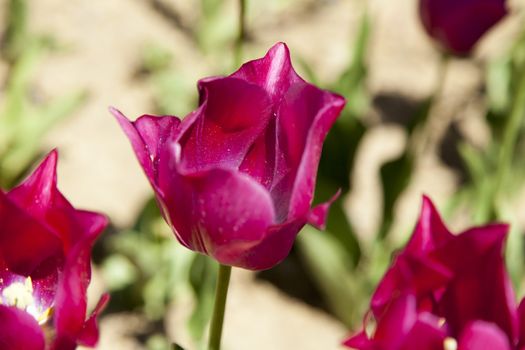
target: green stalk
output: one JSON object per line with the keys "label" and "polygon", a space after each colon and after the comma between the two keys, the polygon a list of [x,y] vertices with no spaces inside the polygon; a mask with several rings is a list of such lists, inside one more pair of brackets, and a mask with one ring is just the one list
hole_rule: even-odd
{"label": "green stalk", "polygon": [[397,158],[386,163],[381,167],[380,174],[383,185],[383,218],[378,233],[378,237],[388,245],[392,243],[387,240],[389,232],[394,221],[394,208],[399,198],[409,185],[413,173],[421,156],[430,150],[430,146],[435,147],[435,144],[443,134],[436,131],[440,128],[435,125],[442,124],[441,130],[446,130],[451,119],[444,120],[436,114],[435,108],[440,99],[442,98],[449,61],[449,57],[443,54],[439,62],[437,79],[432,93],[423,103],[406,128],[408,135],[408,139],[405,151]]}
{"label": "green stalk", "polygon": [[446,78],[450,60],[450,56],[446,54],[442,54],[438,67],[438,76],[432,94],[428,100],[427,104],[423,109],[419,118],[412,127],[412,131],[417,126],[417,122],[422,123],[422,135],[418,135],[417,132],[410,135],[409,146],[414,148],[408,150],[413,152],[414,156],[418,156],[425,152],[429,151],[429,147],[433,147],[439,140],[447,129],[451,121],[450,116],[447,116],[445,120],[442,116],[438,116],[435,109],[440,100],[442,99],[445,85]]}
{"label": "green stalk", "polygon": [[242,61],[242,57],[243,45],[246,39],[246,16],[247,0],[239,0],[238,26],[238,32],[237,37],[235,43],[235,66],[237,67],[241,65]]}
{"label": "green stalk", "polygon": [[220,263],[215,298],[215,303],[210,327],[209,346],[208,350],[220,350],[223,323],[228,290],[231,271],[231,266],[221,265]]}
{"label": "green stalk", "polygon": [[509,117],[505,126],[502,143],[499,156],[492,199],[492,211],[491,215],[493,219],[497,218],[497,206],[498,196],[500,196],[507,179],[508,174],[511,170],[513,153],[518,137],[520,128],[520,124],[525,116],[525,70],[522,70],[516,93],[510,113]]}

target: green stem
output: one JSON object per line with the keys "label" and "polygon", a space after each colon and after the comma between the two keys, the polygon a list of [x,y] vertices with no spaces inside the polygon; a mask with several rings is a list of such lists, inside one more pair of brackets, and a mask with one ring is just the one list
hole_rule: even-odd
{"label": "green stem", "polygon": [[422,112],[423,114],[421,120],[422,124],[422,135],[412,134],[409,143],[409,151],[413,152],[414,156],[418,156],[427,151],[441,138],[451,122],[450,117],[443,118],[443,116],[436,113],[436,107],[443,95],[447,72],[450,60],[450,56],[446,54],[442,54],[438,67],[438,74],[435,86],[432,94],[429,98],[427,104]]}
{"label": "green stem", "polygon": [[242,62],[242,51],[244,42],[246,39],[246,12],[247,4],[246,0],[239,0],[238,31],[237,38],[235,42],[235,65],[239,67]]}
{"label": "green stem", "polygon": [[[384,241],[388,241],[388,235],[394,220],[394,208],[401,194],[408,187],[410,180],[419,160],[442,135],[437,132],[438,128],[435,124],[443,124],[440,128],[446,130],[450,121],[442,118],[435,113],[435,108],[437,104],[442,97],[444,88],[449,59],[449,55],[442,55],[438,67],[438,73],[434,88],[432,93],[420,108],[410,123],[407,127],[408,139],[405,152],[396,159],[384,164],[381,170],[381,175],[384,184],[386,178],[388,178],[390,190],[384,190],[382,222],[377,236]],[[433,140],[432,136],[438,134]]]}
{"label": "green stem", "polygon": [[26,0],[10,0],[8,4],[7,24],[5,30],[3,41],[0,46],[3,46],[1,51],[1,56],[5,57],[10,65],[13,66],[21,54],[27,40],[27,27],[28,5]]}
{"label": "green stem", "polygon": [[231,271],[231,266],[222,265],[219,265],[219,270],[216,290],[215,299],[215,303],[210,327],[209,346],[209,350],[220,350],[222,332],[225,309],[228,290]]}
{"label": "green stem", "polygon": [[520,128],[520,124],[525,114],[525,70],[522,70],[516,93],[510,114],[504,129],[502,143],[500,151],[496,173],[494,189],[492,199],[492,211],[491,215],[494,220],[497,216],[496,203],[506,182],[506,177],[511,170],[513,153],[518,137]]}

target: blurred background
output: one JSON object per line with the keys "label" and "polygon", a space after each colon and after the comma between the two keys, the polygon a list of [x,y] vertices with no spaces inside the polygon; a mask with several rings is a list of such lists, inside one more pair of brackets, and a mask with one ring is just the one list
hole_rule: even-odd
{"label": "blurred background", "polygon": [[[346,96],[348,105],[326,141],[318,177],[317,200],[326,200],[340,187],[344,193],[331,212],[326,233],[305,227],[288,259],[272,270],[256,273],[234,269],[224,330],[224,349],[336,349],[347,334],[359,328],[371,294],[396,249],[400,248],[409,236],[418,214],[422,194],[430,195],[456,233],[471,225],[499,219],[513,224],[507,258],[513,281],[521,296],[524,263],[523,234],[525,226],[525,136],[522,114],[525,109],[525,97],[517,93],[525,78],[525,0],[509,1],[510,14],[487,34],[470,57],[445,59],[424,31],[418,17],[417,0],[245,0],[245,27],[242,43],[239,47],[239,0],[39,0],[0,0],[0,186],[6,190],[20,180],[43,154],[56,147],[59,151],[59,187],[75,206],[106,213],[113,223],[94,248],[94,278],[90,291],[93,302],[105,289],[112,292],[112,301],[100,321],[101,339],[98,349],[168,349],[175,340],[186,349],[202,349],[213,300],[216,266],[209,260],[181,248],[160,217],[147,182],[123,133],[106,109],[113,105],[132,118],[148,113],[184,116],[196,107],[196,81],[204,76],[230,74],[243,61],[260,57],[278,40],[288,43],[296,70],[308,81]],[[509,123],[512,114],[518,122]]]}

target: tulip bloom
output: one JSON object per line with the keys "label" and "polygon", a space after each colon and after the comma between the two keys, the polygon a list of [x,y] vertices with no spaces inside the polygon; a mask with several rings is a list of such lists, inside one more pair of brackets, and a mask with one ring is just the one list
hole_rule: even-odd
{"label": "tulip bloom", "polygon": [[146,115],[131,123],[116,109],[111,110],[130,140],[139,161],[154,190],[164,216],[180,242],[189,249],[211,256],[222,264],[257,270],[271,268],[287,256],[300,229],[307,223],[323,227],[329,203],[311,209],[318,163],[324,139],[345,104],[344,98],[306,83],[292,68],[288,47],[279,42],[264,57],[244,64],[238,71],[227,77],[204,78],[198,82],[200,106],[182,120],[171,116],[157,117]]}
{"label": "tulip bloom", "polygon": [[[439,319],[446,337],[444,341],[455,344],[452,348],[468,350],[497,349],[518,349],[514,347],[523,337],[519,324],[518,311],[509,277],[506,271],[503,250],[508,227],[506,225],[496,224],[472,228],[458,235],[452,234],[443,223],[438,213],[429,199],[425,197],[420,217],[413,234],[405,249],[398,254],[383,278],[371,299],[371,314],[379,322],[376,332],[369,337],[365,333],[361,333],[344,343],[357,349],[373,349],[366,346],[377,342],[378,337],[387,345],[389,341],[402,343],[409,334],[408,330],[384,332],[383,328],[399,327],[392,324],[392,309],[403,300],[411,305],[397,319],[417,320],[423,314],[428,321],[428,314]],[[398,347],[403,350],[418,349],[422,347],[412,346]],[[393,339],[377,336],[381,334],[390,334]],[[486,344],[493,344],[486,349]]]}
{"label": "tulip bloom", "polygon": [[27,179],[17,187],[6,193],[0,190],[0,349],[41,350],[47,349],[62,350],[76,349],[77,344],[94,346],[98,339],[96,318],[108,299],[107,295],[103,297],[93,313],[86,321],[87,302],[86,298],[87,288],[90,281],[90,254],[92,245],[107,223],[107,219],[100,214],[75,209],[58,190],[56,186],[56,170],[57,154],[54,150]]}
{"label": "tulip bloom", "polygon": [[435,39],[446,52],[457,55],[468,55],[474,46],[483,35],[497,23],[508,13],[505,4],[505,0],[420,0],[419,7],[420,15],[423,25],[430,36]]}

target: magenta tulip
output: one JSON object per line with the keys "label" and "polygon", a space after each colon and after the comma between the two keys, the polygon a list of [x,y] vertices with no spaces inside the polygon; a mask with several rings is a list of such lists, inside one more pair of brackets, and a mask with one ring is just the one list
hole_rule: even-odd
{"label": "magenta tulip", "polygon": [[95,240],[107,224],[107,219],[100,214],[75,209],[58,190],[56,186],[56,170],[57,154],[54,150],[27,179],[17,187],[6,193],[0,191],[0,348],[12,350],[42,350],[46,349],[61,350],[75,349],[77,344],[93,346],[97,343],[98,333],[96,318],[109,298],[104,295],[91,316],[86,320],[87,302],[86,298],[87,288],[90,281],[90,258],[91,248]]}
{"label": "magenta tulip", "polygon": [[482,36],[505,16],[507,12],[505,4],[505,0],[420,0],[419,10],[422,22],[426,30],[431,37],[435,39],[442,49],[449,53],[457,55],[465,55],[469,54],[474,46]]}
{"label": "magenta tulip", "polygon": [[344,98],[306,83],[292,68],[288,47],[279,42],[264,57],[247,63],[229,77],[205,78],[198,83],[200,106],[182,120],[171,116],[157,117],[146,115],[131,123],[116,109],[111,110],[129,138],[140,163],[154,190],[164,216],[180,242],[189,249],[211,256],[222,264],[257,270],[271,268],[287,256],[300,229],[307,223],[320,227],[324,224],[330,202],[311,208],[318,164],[324,139],[345,104]]}
{"label": "magenta tulip", "polygon": [[[401,296],[410,295],[413,300],[415,311],[411,311],[412,318],[422,314],[431,315],[440,319],[448,342],[453,342],[458,350],[507,349],[518,349],[517,345],[523,338],[514,293],[505,266],[503,251],[508,225],[495,224],[472,228],[458,235],[449,232],[430,200],[425,197],[420,217],[413,234],[405,249],[398,254],[383,278],[371,299],[371,313],[380,325],[385,323],[383,319],[389,315],[393,306]],[[368,338],[359,333],[346,343],[358,349],[368,349],[357,345],[355,338],[365,344],[378,339],[377,333]],[[387,333],[397,336],[384,340],[395,342],[400,336],[400,331]],[[494,347],[484,348],[484,344],[493,344]]]}

